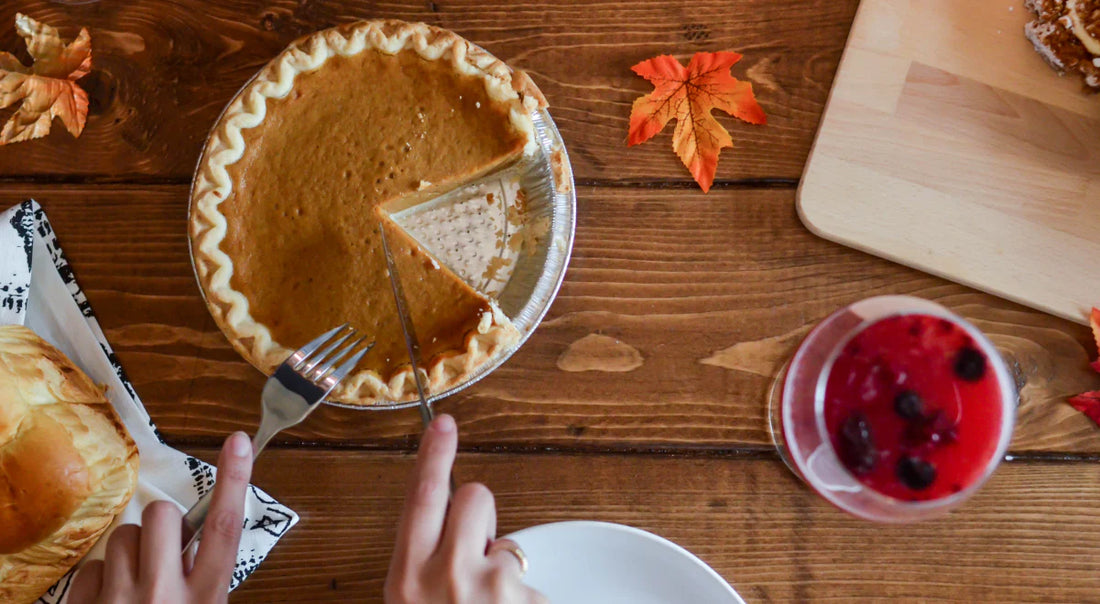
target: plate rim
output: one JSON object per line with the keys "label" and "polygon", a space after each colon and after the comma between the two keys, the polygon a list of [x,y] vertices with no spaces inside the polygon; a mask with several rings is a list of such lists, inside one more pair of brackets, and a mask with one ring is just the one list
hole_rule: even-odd
{"label": "plate rim", "polygon": [[594,520],[567,520],[535,525],[512,532],[504,537],[519,543],[520,539],[540,532],[556,530],[562,528],[579,528],[592,530],[616,532],[633,536],[655,544],[664,548],[687,559],[700,568],[710,577],[723,587],[730,597],[732,602],[746,603],[740,595],[728,581],[712,567],[691,551],[676,543],[658,534],[636,527],[619,523]]}

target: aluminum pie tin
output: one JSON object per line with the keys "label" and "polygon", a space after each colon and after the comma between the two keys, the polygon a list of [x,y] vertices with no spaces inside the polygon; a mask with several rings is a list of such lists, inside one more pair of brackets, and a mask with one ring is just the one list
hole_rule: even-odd
{"label": "aluminum pie tin", "polygon": [[[506,362],[529,338],[548,311],[563,281],[573,246],[576,216],[576,195],[571,166],[560,134],[548,111],[542,109],[531,114],[538,150],[515,166],[504,171],[518,170],[521,186],[527,197],[526,223],[549,219],[549,228],[545,235],[539,237],[534,249],[521,251],[510,279],[496,299],[502,311],[508,316],[520,333],[520,338],[459,384],[440,393],[428,393],[428,402],[433,403],[457,393],[484,378]],[[325,400],[326,404],[353,409],[374,410],[403,409],[420,405],[418,400],[400,402],[383,401],[370,405],[353,405]]]}
{"label": "aluminum pie tin", "polygon": [[[496,298],[497,303],[519,331],[520,337],[515,343],[496,355],[462,382],[442,392],[428,394],[428,402],[432,403],[455,394],[484,378],[506,362],[529,338],[548,311],[563,281],[573,246],[576,216],[576,195],[571,165],[561,135],[548,111],[541,108],[531,114],[538,151],[501,172],[516,172],[526,197],[527,209],[523,217],[527,224],[550,221],[546,234],[540,234],[534,246],[520,252],[510,279]],[[381,401],[367,405],[355,405],[326,400],[324,404],[358,410],[393,410],[419,406],[419,400],[405,401]],[[197,163],[189,195],[187,215],[191,215],[194,183],[204,161],[209,135]],[[205,304],[210,307],[196,268],[190,236],[188,249],[198,288]],[[253,75],[227,103],[226,109],[253,80]],[[211,130],[211,136],[224,116],[224,108]]]}

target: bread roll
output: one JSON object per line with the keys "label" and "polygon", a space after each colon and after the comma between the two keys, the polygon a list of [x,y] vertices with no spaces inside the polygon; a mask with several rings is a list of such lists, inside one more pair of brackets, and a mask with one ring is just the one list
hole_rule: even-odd
{"label": "bread roll", "polygon": [[33,602],[87,553],[131,498],[138,479],[138,450],[102,390],[64,355],[28,329],[20,326],[0,326],[0,602]]}

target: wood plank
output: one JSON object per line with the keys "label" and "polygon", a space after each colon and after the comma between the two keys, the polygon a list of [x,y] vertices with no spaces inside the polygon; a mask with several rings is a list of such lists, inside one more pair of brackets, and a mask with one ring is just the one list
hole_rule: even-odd
{"label": "wood plank", "polygon": [[[1067,395],[1100,387],[1100,379],[1086,367],[1093,348],[1087,329],[816,238],[800,225],[794,211],[792,190],[661,190],[582,188],[574,259],[551,313],[523,349],[490,377],[439,405],[459,418],[470,448],[665,449],[769,448],[765,397],[776,370],[810,327],[840,306],[873,294],[908,293],[938,300],[977,322],[1004,349],[1024,388],[1014,451],[1100,452],[1100,437],[1094,425],[1063,402]],[[233,429],[251,429],[258,424],[262,376],[232,351],[209,317],[192,276],[185,236],[186,186],[39,186],[19,185],[0,190],[0,208],[34,194],[43,205],[108,336],[163,434],[174,441],[211,445]],[[284,443],[326,442],[369,447],[407,447],[418,430],[417,412],[360,412],[326,407],[279,440]]]}
{"label": "wood plank", "polygon": [[397,1],[382,4],[361,0],[336,3],[300,1],[182,3],[169,0],[65,5],[43,0],[11,0],[0,5],[0,49],[11,51],[24,48],[12,26],[14,13],[23,12],[61,28],[70,37],[83,25],[90,28],[95,53],[93,73],[83,81],[91,95],[91,115],[84,135],[75,141],[59,127],[44,141],[0,148],[0,176],[57,175],[118,179],[149,177],[190,179],[203,140],[220,111],[242,84],[291,40],[318,29],[358,19],[385,17],[423,21],[453,29],[518,67],[528,69],[549,98],[579,179],[691,179],[671,150],[668,132],[642,147],[628,149],[625,142],[632,100],[652,87],[629,70],[630,66],[653,55],[673,53],[684,61],[694,51],[739,50],[747,55],[734,74],[752,80],[771,123],[765,128],[752,127],[725,116],[721,121],[731,130],[737,149],[725,151],[717,179],[796,178],[800,175],[858,0],[773,2],[766,0],[655,0],[594,4],[583,0]]}
{"label": "wood plank", "polygon": [[[982,491],[947,518],[908,526],[881,526],[857,520],[835,509],[801,483],[778,461],[734,459],[663,459],[641,456],[490,455],[461,455],[456,472],[461,481],[478,480],[495,490],[499,511],[499,535],[542,523],[569,520],[601,520],[631,525],[662,535],[694,552],[726,578],[748,601],[863,601],[888,598],[928,601],[1090,601],[1100,587],[1100,562],[1094,554],[1100,545],[1100,516],[1093,502],[1100,496],[1100,466],[1093,463],[1009,463],[1002,466]],[[302,520],[230,600],[237,602],[300,601],[379,601],[411,456],[343,451],[276,450],[265,454],[259,461],[255,481],[301,514]],[[213,450],[199,452],[211,460]]]}

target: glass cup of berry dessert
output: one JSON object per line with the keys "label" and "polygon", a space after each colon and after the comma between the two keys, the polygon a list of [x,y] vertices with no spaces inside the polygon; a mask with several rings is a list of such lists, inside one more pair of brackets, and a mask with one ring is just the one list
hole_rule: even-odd
{"label": "glass cup of berry dessert", "polygon": [[973,326],[937,303],[909,296],[885,296],[866,299],[839,310],[811,331],[773,385],[770,401],[772,436],[782,457],[796,474],[834,505],[861,518],[883,522],[909,522],[942,515],[972,495],[992,473],[1004,455],[1013,431],[1017,399],[1014,382],[1003,360],[990,341]]}

